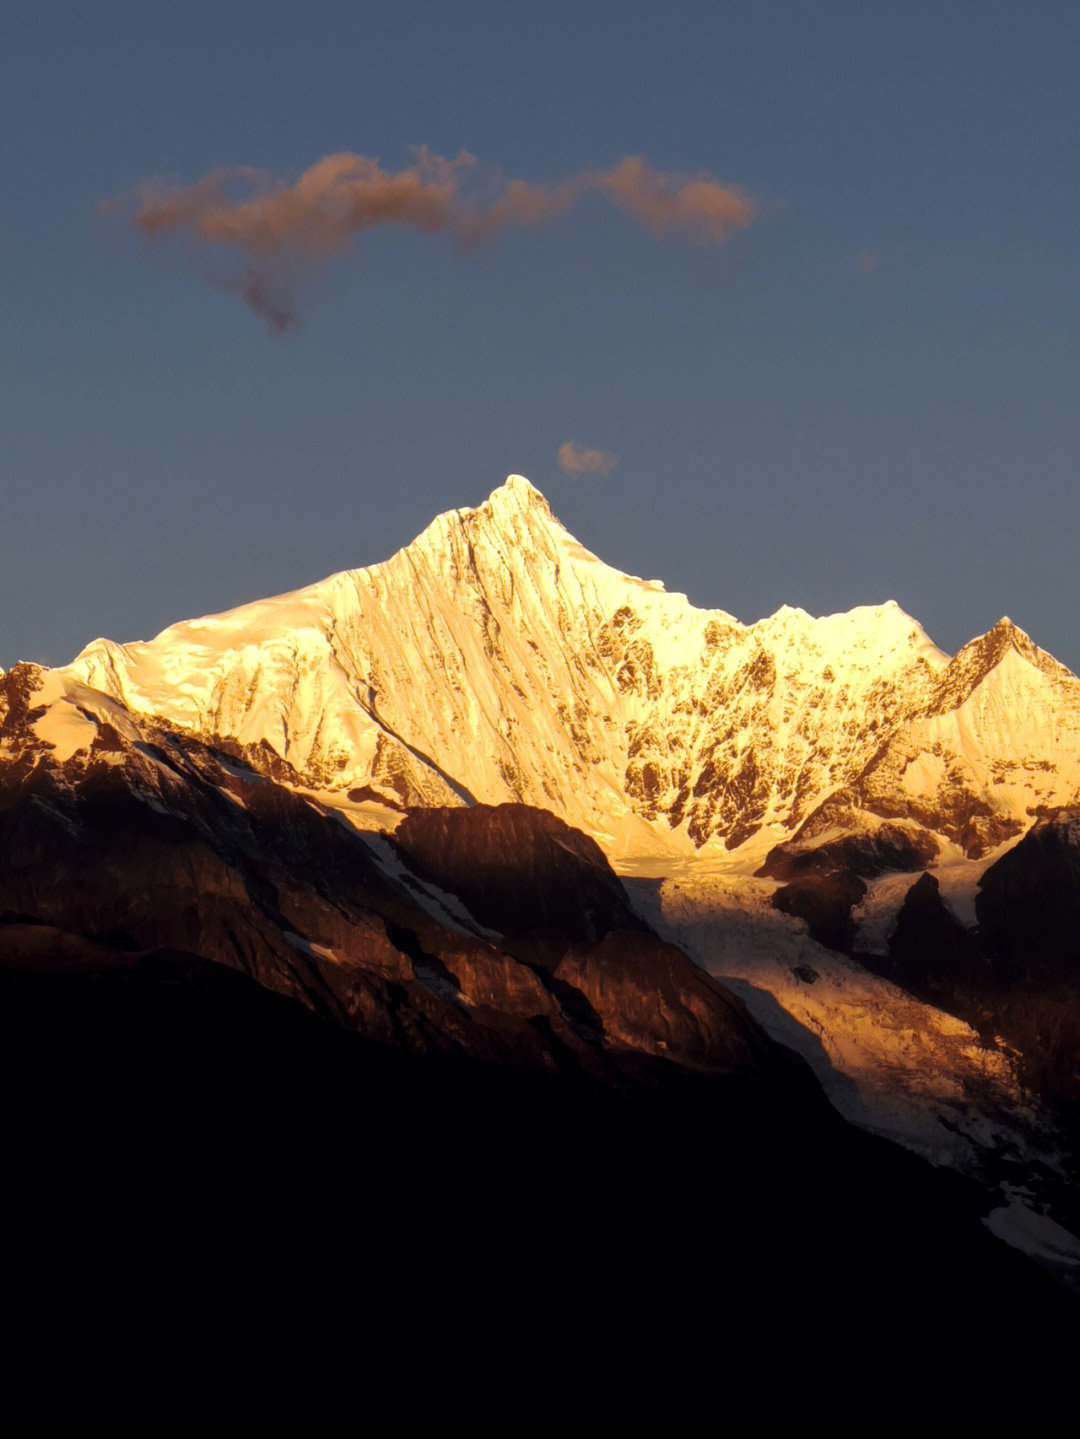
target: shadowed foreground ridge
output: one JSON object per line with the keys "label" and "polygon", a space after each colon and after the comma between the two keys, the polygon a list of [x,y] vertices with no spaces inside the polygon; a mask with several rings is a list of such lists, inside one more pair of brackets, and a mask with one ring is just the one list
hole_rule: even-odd
{"label": "shadowed foreground ridge", "polygon": [[736,997],[692,963],[680,950],[662,941],[631,911],[624,889],[597,844],[550,813],[527,805],[509,805],[411,811],[394,832],[394,843],[419,875],[458,895],[481,924],[502,931],[510,948],[550,977],[555,990],[578,996],[610,1043],[639,1049],[699,1068],[731,1070],[768,1068],[783,1061]]}
{"label": "shadowed foreground ridge", "polygon": [[77,1428],[412,1428],[491,1431],[671,1428],[905,1432],[1019,1423],[1033,1412],[1052,1428],[1077,1330],[1075,1304],[982,1229],[965,1184],[846,1126],[806,1087],[763,1077],[679,1075],[634,1096],[446,1056],[419,1055],[366,1040],[218,965],[161,957],[88,978],[4,972],[0,1069],[7,1096],[1,1136],[8,1157],[5,1291],[19,1295],[19,1323],[6,1349],[5,1413],[11,1423]]}
{"label": "shadowed foreground ridge", "polygon": [[[222,752],[159,728],[127,733],[102,724],[87,752],[58,764],[44,746],[7,774],[0,796],[0,1069],[8,1215],[4,1281],[20,1312],[5,1358],[5,1414],[13,1427],[525,1430],[633,1428],[865,1430],[869,1414],[884,1428],[916,1431],[927,1413],[958,1423],[1018,1422],[1029,1413],[1033,1373],[1050,1404],[1077,1326],[1074,1300],[982,1228],[976,1189],[842,1123],[799,1063],[764,1038],[736,1001],[632,917],[616,880],[594,844],[541,812],[514,807],[408,815],[398,845],[365,837]],[[992,1390],[961,1376],[993,1372]],[[1025,1316],[1041,1315],[1037,1346]]]}
{"label": "shadowed foreground ridge", "polygon": [[645,928],[630,909],[625,892],[596,841],[544,810],[522,804],[504,804],[496,806],[480,805],[468,808],[427,808],[411,810],[394,830],[394,844],[406,855],[418,873],[460,896],[471,912],[483,925],[512,937],[542,935],[557,941],[596,941],[615,928]]}
{"label": "shadowed foreground ridge", "polygon": [[[87,750],[58,763],[47,747],[22,746],[30,763],[0,771],[0,924],[8,967],[100,972],[165,955],[184,955],[236,969],[368,1038],[421,1053],[467,1056],[540,1073],[582,1074],[602,1086],[649,1080],[674,1063],[715,1072],[774,1067],[779,1054],[736,1000],[632,916],[621,886],[595,843],[544,812],[511,806],[410,816],[404,823],[406,843],[418,848],[417,868],[405,848],[358,832],[238,760],[195,739],[127,720],[127,733],[99,721]],[[32,675],[7,676],[9,734],[34,714]]]}

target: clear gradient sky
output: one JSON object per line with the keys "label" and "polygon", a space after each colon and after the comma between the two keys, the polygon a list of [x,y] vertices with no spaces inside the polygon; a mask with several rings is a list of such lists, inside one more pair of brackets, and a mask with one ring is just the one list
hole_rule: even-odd
{"label": "clear gradient sky", "polygon": [[[7,0],[0,25],[4,205],[0,209],[0,482],[3,490],[0,667],[24,658],[61,664],[99,633],[120,640],[387,557],[444,509],[480,502],[511,470],[529,476],[577,538],[611,563],[752,621],[788,602],[820,614],[895,597],[949,651],[1007,613],[1045,648],[1079,670],[1080,6],[1075,3],[539,4],[107,3]],[[156,177],[188,187],[217,169],[249,166],[289,185],[326,155],[376,158],[388,174],[416,164],[410,146],[479,157],[487,199],[505,193],[494,174],[549,188],[570,177],[609,176],[626,156],[737,191],[752,207],[746,222],[698,245],[634,219],[598,180],[546,227],[513,226],[471,249],[401,223],[374,224],[295,293],[299,326],[279,335],[228,287],[231,261],[184,234],[150,241],[131,230],[132,206],[99,210]],[[558,460],[563,459],[595,449],[594,472],[568,475]]]}

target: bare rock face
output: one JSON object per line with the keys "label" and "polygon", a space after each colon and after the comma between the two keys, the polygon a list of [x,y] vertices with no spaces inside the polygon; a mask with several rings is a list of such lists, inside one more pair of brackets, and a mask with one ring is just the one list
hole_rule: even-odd
{"label": "bare rock face", "polygon": [[841,951],[849,950],[855,937],[855,926],[850,914],[866,893],[866,886],[858,877],[840,871],[825,873],[808,872],[792,883],[780,887],[773,893],[772,904],[780,912],[805,920],[810,937],[827,947]]}
{"label": "bare rock face", "polygon": [[999,967],[1006,964],[1013,973],[1077,974],[1080,964],[1080,808],[1062,808],[1044,813],[1019,843],[989,868],[983,877],[975,905],[984,944]]}
{"label": "bare rock face", "polygon": [[[859,961],[919,997],[961,1017],[989,1040],[1001,1035],[1015,1052],[1024,1081],[1066,1119],[1064,1133],[1074,1132],[1080,1097],[1080,829],[1080,810],[1067,808],[1045,812],[1021,841],[983,871],[975,901],[977,926],[964,926],[944,901],[935,874],[924,871],[908,890],[898,912],[885,955],[858,954]],[[804,914],[810,901],[801,895]]]}
{"label": "bare rock face", "polygon": [[986,956],[990,993],[987,1004],[1000,1028],[1021,1051],[1034,1083],[1053,1099],[1073,1106],[1073,1124],[1080,1112],[1080,813],[1075,807],[1046,812],[1023,839],[984,873],[976,901],[980,940]]}
{"label": "bare rock face", "polygon": [[832,949],[845,950],[851,948],[856,930],[850,912],[866,893],[865,880],[890,871],[916,871],[937,856],[940,846],[931,834],[914,826],[885,823],[872,830],[847,834],[815,844],[792,841],[773,847],[757,875],[784,881],[773,895],[774,906],[782,912],[805,919],[811,936]]}
{"label": "bare rock face", "polygon": [[550,813],[530,805],[507,804],[466,808],[432,808],[411,811],[394,831],[394,843],[417,873],[459,896],[479,923],[511,938],[533,935],[558,942],[599,940],[614,927],[638,927],[622,886],[597,843]]}
{"label": "bare rock face", "polygon": [[888,944],[889,977],[909,992],[948,1011],[965,1013],[985,1025],[985,998],[987,970],[976,936],[957,919],[942,900],[938,880],[930,873],[925,871],[906,893]]}
{"label": "bare rock face", "polygon": [[659,940],[632,912],[620,883],[597,844],[545,811],[522,805],[412,811],[394,832],[394,842],[416,873],[459,896],[479,923],[502,932],[506,946],[535,967],[579,1024],[598,1030],[609,1044],[701,1068],[739,1069],[769,1063],[768,1051],[740,1001],[698,968],[680,950]]}
{"label": "bare rock face", "polygon": [[847,834],[815,845],[799,844],[798,839],[775,846],[769,853],[757,875],[791,881],[808,874],[826,874],[843,872],[863,878],[873,878],[889,870],[902,871],[916,870],[932,861],[939,852],[939,846],[932,834],[914,827],[886,823],[868,832]]}
{"label": "bare rock face", "polygon": [[250,765],[233,745],[224,750],[131,716],[92,691],[51,692],[49,675],[28,667],[3,678],[5,709],[0,741],[19,758],[0,766],[0,960],[9,972],[105,973],[182,958],[236,970],[369,1040],[421,1055],[460,1055],[542,1075],[572,1072],[604,1088],[677,1064],[714,1072],[770,1067],[776,1053],[736,1000],[641,926],[597,844],[547,813],[518,806],[424,811],[406,817],[399,846],[365,835]]}
{"label": "bare rock face", "polygon": [[737,1072],[767,1069],[772,1057],[740,1000],[696,966],[677,948],[661,941],[643,926],[610,930],[597,944],[574,944],[563,953],[552,971],[556,981],[568,984],[582,994],[600,1020],[605,1034],[617,1045],[666,1058],[691,1068]]}

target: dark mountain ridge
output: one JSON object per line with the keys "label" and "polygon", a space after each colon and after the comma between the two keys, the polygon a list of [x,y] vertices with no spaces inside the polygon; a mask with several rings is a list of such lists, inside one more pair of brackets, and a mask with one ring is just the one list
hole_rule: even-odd
{"label": "dark mountain ridge", "polygon": [[[514,805],[409,813],[392,844],[357,832],[224,751],[156,724],[125,730],[98,722],[93,744],[69,761],[28,743],[0,787],[0,975],[7,1209],[6,1292],[17,1297],[18,1321],[5,1358],[5,1414],[13,1427],[90,1430],[337,1429],[547,1430],[620,1429],[866,1430],[868,1413],[906,1433],[932,1411],[960,1424],[1031,1413],[1027,1368],[1037,1356],[1021,1316],[1037,1310],[1066,1349],[1078,1317],[1070,1296],[983,1230],[977,1189],[841,1122],[799,1061],[763,1036],[739,1002],[636,919],[596,844],[544,812]],[[7,734],[33,723],[33,676],[14,677]],[[955,1383],[956,1368],[977,1357],[995,1380]]]}
{"label": "dark mountain ridge", "polygon": [[[926,868],[938,849],[931,835],[908,826],[884,824],[872,834],[848,835],[811,846],[790,841],[773,848],[759,874],[781,881],[771,899],[777,909],[805,920],[811,937],[828,947],[853,954],[862,965],[896,982],[913,995],[963,1018],[988,1039],[1000,1034],[1017,1050],[1024,1079],[1048,1104],[1061,1111],[1070,1130],[1080,1102],[1080,808],[1064,807],[1042,811],[1024,837],[986,868],[979,879],[975,900],[976,925],[964,926],[943,901],[937,877]],[[911,875],[911,883],[898,910],[884,955],[859,949],[853,911],[867,892],[867,881],[889,872]]]}

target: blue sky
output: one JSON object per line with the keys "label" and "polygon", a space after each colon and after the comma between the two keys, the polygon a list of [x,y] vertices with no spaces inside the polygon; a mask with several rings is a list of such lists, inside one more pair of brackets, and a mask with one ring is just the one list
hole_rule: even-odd
{"label": "blue sky", "polygon": [[[1080,668],[1077,612],[1080,157],[1080,8],[1074,4],[310,4],[9,3],[2,22],[0,106],[6,202],[0,211],[0,452],[5,544],[0,576],[0,666],[26,657],[61,664],[93,637],[144,638],[170,623],[387,557],[443,509],[477,503],[511,471],[527,474],[576,536],[610,562],[752,621],[788,602],[820,614],[895,597],[950,651],[1006,613],[1073,669]],[[465,148],[494,172],[542,187],[640,156],[662,172],[705,177],[750,197],[752,220],[708,246],[659,238],[593,193],[543,229],[511,228],[472,250],[398,224],[373,227],[296,294],[301,326],[278,336],[234,294],[206,282],[208,263],[196,244],[149,244],[100,204],[158,176],[186,186],[221,168],[252,167],[290,184],[323,157],[349,151],[400,172],[421,144],[448,158]],[[556,457],[565,442],[619,456],[607,474],[566,475]]]}

